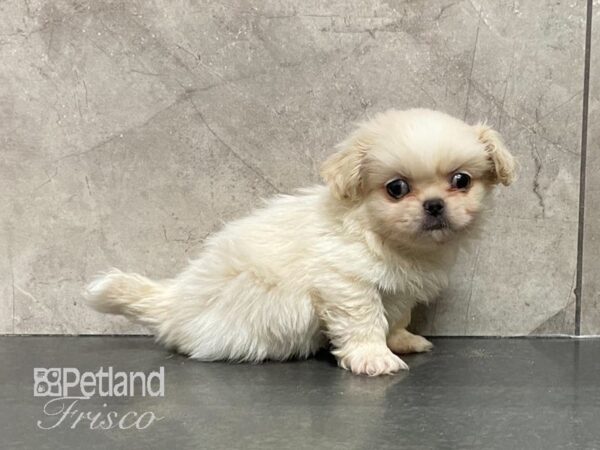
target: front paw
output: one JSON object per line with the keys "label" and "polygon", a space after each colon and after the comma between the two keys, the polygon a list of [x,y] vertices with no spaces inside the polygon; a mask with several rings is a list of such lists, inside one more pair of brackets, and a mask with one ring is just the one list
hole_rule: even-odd
{"label": "front paw", "polygon": [[362,375],[374,376],[392,374],[401,370],[409,370],[408,365],[386,347],[365,345],[346,351],[338,351],[334,352],[338,358],[338,362],[341,367],[345,369],[350,370],[355,374]]}
{"label": "front paw", "polygon": [[433,348],[433,344],[423,337],[418,335],[413,334],[404,329],[400,330],[397,330],[390,335],[387,340],[388,347],[395,353],[402,354],[428,352]]}

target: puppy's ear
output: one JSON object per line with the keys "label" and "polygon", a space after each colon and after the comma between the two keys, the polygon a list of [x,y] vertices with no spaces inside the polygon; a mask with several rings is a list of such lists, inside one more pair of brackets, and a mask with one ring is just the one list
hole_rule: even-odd
{"label": "puppy's ear", "polygon": [[336,152],[327,159],[323,164],[321,168],[321,175],[335,197],[340,200],[357,200],[362,193],[363,187],[363,163],[365,155],[372,144],[371,140],[363,130],[359,129],[353,133],[344,141],[336,146]]}
{"label": "puppy's ear", "polygon": [[501,183],[506,186],[510,185],[514,180],[516,175],[515,160],[504,144],[499,134],[484,123],[480,123],[475,126],[479,141],[484,144],[485,150],[493,164],[492,169],[492,174],[494,183]]}

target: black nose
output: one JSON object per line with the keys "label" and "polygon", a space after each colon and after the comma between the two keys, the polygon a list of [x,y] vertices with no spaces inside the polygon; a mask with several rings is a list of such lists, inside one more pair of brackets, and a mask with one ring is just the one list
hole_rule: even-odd
{"label": "black nose", "polygon": [[441,198],[437,198],[433,199],[426,200],[423,204],[424,208],[429,215],[436,217],[442,214],[444,207],[444,202]]}

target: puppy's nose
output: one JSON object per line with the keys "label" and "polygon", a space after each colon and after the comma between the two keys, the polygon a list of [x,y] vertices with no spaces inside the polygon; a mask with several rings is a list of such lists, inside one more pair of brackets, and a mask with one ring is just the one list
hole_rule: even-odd
{"label": "puppy's nose", "polygon": [[440,198],[435,198],[427,200],[422,204],[424,208],[429,215],[436,217],[442,214],[444,209],[444,201]]}

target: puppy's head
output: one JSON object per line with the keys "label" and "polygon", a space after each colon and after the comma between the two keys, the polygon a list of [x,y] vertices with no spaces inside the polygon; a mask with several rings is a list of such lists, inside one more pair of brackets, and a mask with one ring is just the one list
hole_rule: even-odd
{"label": "puppy's head", "polygon": [[338,151],[323,164],[322,174],[334,197],[342,202],[364,206],[371,227],[385,238],[400,243],[442,243],[471,228],[484,208],[487,195],[495,184],[510,185],[515,175],[514,160],[495,131],[483,124],[473,126],[440,112],[422,109],[403,111],[388,111],[363,124],[338,146]]}

